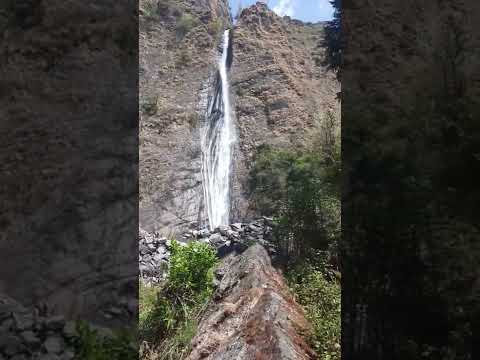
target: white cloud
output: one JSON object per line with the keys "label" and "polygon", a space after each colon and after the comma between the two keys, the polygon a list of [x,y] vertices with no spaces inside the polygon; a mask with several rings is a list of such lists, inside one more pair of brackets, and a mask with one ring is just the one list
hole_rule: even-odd
{"label": "white cloud", "polygon": [[294,13],[294,1],[292,0],[280,0],[278,4],[272,10],[280,16],[284,16],[286,15],[292,17]]}

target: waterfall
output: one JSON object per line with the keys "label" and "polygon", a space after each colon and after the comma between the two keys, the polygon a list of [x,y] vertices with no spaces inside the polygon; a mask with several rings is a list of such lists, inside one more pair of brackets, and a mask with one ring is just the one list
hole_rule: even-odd
{"label": "waterfall", "polygon": [[218,64],[218,69],[214,83],[213,94],[210,98],[208,104],[205,125],[202,132],[202,171],[204,195],[209,225],[212,230],[221,225],[229,224],[230,198],[230,182],[232,155],[232,149],[235,138],[233,119],[230,106],[228,75],[229,66],[231,59],[231,53],[229,56],[230,40],[230,30],[225,30],[223,37],[223,48],[221,57]]}

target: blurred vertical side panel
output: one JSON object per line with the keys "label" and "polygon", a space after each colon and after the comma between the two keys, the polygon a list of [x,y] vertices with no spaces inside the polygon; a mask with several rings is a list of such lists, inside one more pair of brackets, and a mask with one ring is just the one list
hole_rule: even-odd
{"label": "blurred vertical side panel", "polygon": [[[112,328],[136,326],[137,320],[138,286],[138,256],[137,245],[138,223],[138,18],[137,1],[125,0],[20,0],[7,0],[0,3],[0,177],[0,310],[4,310],[7,303],[14,304],[25,312],[32,311],[39,316],[63,315],[66,320],[83,319],[95,325]],[[2,331],[10,329],[6,324]]]}
{"label": "blurred vertical side panel", "polygon": [[478,1],[445,1],[344,0],[342,6],[343,56],[342,72],[342,155],[345,172],[342,207],[342,351],[344,359],[436,359],[478,359],[473,339],[479,339],[480,303],[480,212],[480,106],[480,38],[477,26],[480,14]]}

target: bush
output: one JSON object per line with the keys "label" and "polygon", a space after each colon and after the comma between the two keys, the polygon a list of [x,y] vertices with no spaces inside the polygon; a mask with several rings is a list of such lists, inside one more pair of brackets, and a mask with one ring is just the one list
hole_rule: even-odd
{"label": "bush", "polygon": [[[161,345],[162,349],[169,349],[168,352],[163,352],[161,359],[178,359],[178,354],[184,353],[195,333],[198,317],[213,291],[213,268],[217,262],[216,251],[206,243],[192,242],[187,245],[180,245],[177,241],[172,241],[171,254],[167,280],[162,286],[150,286],[140,283],[140,302],[139,323],[140,339],[148,344],[141,351],[154,351],[155,346]],[[152,350],[148,350],[151,344]]]}
{"label": "bush", "polygon": [[335,278],[326,273],[325,263],[320,266],[314,267],[310,265],[306,265],[293,269],[287,273],[287,278],[298,302],[304,307],[307,319],[311,322],[313,329],[313,333],[310,342],[314,349],[321,359],[340,360],[341,356],[341,287],[339,282]]}
{"label": "bush", "polygon": [[183,246],[174,241],[172,245],[167,288],[168,292],[185,300],[193,300],[197,297],[203,298],[208,297],[213,289],[213,267],[217,261],[216,251],[212,247],[205,243],[191,242],[187,246]]}
{"label": "bush", "polygon": [[258,153],[251,174],[250,187],[255,205],[260,213],[268,215],[274,215],[277,221],[276,234],[276,239],[282,254],[287,258],[293,259],[306,255],[312,249],[325,249],[337,242],[340,235],[340,196],[338,180],[340,175],[339,165],[314,152],[303,153],[286,150],[274,150],[264,146]]}
{"label": "bush", "polygon": [[136,345],[135,337],[129,332],[125,331],[116,332],[113,337],[103,337],[99,335],[97,330],[92,329],[87,323],[81,321],[77,323],[77,335],[74,339],[74,345],[76,354],[75,359],[82,360],[108,360],[112,359],[127,360],[133,360],[138,358],[138,349]]}
{"label": "bush", "polygon": [[159,10],[159,4],[158,0],[143,0],[141,3],[141,10],[143,10],[143,15],[148,19],[154,19],[158,16]]}
{"label": "bush", "polygon": [[156,97],[149,97],[142,102],[140,106],[143,113],[152,116],[156,114],[157,114],[159,108],[158,103],[158,98]]}
{"label": "bush", "polygon": [[217,18],[208,23],[208,33],[213,36],[218,36],[219,34],[223,29],[224,25],[223,26],[223,21],[219,18]]}
{"label": "bush", "polygon": [[180,41],[194,28],[199,25],[199,20],[190,14],[183,14],[177,22],[176,31],[177,40]]}
{"label": "bush", "polygon": [[185,66],[191,61],[191,57],[189,53],[186,49],[182,49],[179,53],[178,57],[177,58],[176,64],[178,67],[182,67]]}

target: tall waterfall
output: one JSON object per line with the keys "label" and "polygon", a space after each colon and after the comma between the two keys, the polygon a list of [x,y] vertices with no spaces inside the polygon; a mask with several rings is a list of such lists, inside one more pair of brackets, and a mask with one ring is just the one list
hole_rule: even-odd
{"label": "tall waterfall", "polygon": [[225,30],[223,37],[223,52],[218,64],[218,70],[214,85],[213,94],[209,100],[206,121],[202,135],[202,173],[204,194],[210,229],[229,223],[230,199],[230,182],[232,155],[232,149],[235,138],[233,119],[230,105],[228,76],[229,64],[230,30]]}

